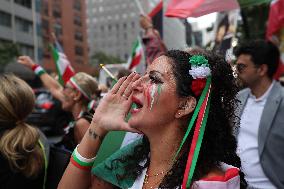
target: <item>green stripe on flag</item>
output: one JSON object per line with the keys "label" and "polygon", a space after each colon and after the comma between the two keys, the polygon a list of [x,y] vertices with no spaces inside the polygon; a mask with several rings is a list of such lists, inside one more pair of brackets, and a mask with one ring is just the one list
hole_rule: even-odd
{"label": "green stripe on flag", "polygon": [[59,82],[62,86],[64,86],[64,82],[62,77],[62,73],[61,72],[58,64],[59,58],[59,53],[57,49],[53,47],[55,46],[51,45],[50,44],[50,48],[52,52],[52,56],[55,62],[56,68],[58,74],[58,78]]}

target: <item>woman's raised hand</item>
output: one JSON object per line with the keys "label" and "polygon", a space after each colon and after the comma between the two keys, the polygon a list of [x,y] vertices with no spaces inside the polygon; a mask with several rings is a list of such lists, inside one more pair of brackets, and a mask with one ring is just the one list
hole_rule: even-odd
{"label": "woman's raised hand", "polygon": [[22,64],[30,68],[31,69],[35,63],[29,56],[19,56],[17,62],[18,60],[18,63]]}
{"label": "woman's raised hand", "polygon": [[125,118],[129,111],[132,103],[131,98],[133,90],[132,86],[134,82],[141,77],[136,73],[131,73],[128,77],[124,77],[118,80],[118,81],[111,90],[110,90],[106,96],[104,96],[99,105],[96,109],[92,122],[91,127],[94,126],[99,128],[105,132],[116,130],[121,130],[133,132],[140,132],[135,129],[131,128],[125,120]]}

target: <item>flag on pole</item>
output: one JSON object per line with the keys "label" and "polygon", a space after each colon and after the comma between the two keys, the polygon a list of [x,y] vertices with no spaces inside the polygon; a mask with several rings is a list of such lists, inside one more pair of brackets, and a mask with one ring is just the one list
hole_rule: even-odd
{"label": "flag on pole", "polygon": [[128,60],[128,69],[132,70],[133,69],[139,65],[141,63],[143,54],[143,49],[141,41],[139,37],[138,37],[136,41],[135,41],[133,45],[132,52]]}
{"label": "flag on pole", "polygon": [[64,53],[62,48],[57,40],[55,42],[55,47],[52,45],[50,45],[52,53],[52,56],[54,60],[56,65],[56,69],[59,77],[59,82],[62,86],[65,85],[68,80],[74,75],[75,75],[75,72],[65,54]]}
{"label": "flag on pole", "polygon": [[274,35],[280,31],[280,29],[284,27],[284,13],[283,15],[284,7],[284,1],[282,0],[275,0],[271,2],[269,14],[267,25],[266,38],[269,39]]}
{"label": "flag on pole", "polygon": [[158,30],[161,37],[162,39],[163,37],[163,1],[161,0],[152,10],[148,15],[152,20],[153,26],[156,30]]}
{"label": "flag on pole", "polygon": [[219,12],[224,11],[231,10],[239,8],[239,4],[238,4],[237,0],[185,0],[171,0],[168,4],[168,6],[165,15],[169,17],[177,17],[181,18],[194,17],[198,17],[215,12]]}
{"label": "flag on pole", "polygon": [[280,57],[280,59],[278,67],[276,72],[274,75],[274,79],[279,79],[280,77],[284,72],[284,24],[284,17],[283,13],[284,9],[284,0],[275,0],[271,2],[270,7],[269,15],[267,25],[266,35],[266,39],[268,40],[275,41],[275,37],[279,43]]}

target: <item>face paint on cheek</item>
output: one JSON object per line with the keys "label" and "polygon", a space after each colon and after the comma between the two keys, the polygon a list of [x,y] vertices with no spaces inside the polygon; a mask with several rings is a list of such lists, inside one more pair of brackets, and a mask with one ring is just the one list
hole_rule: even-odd
{"label": "face paint on cheek", "polygon": [[150,95],[150,91],[151,85],[147,85],[146,91],[145,89],[144,92],[144,96],[146,97],[147,101],[148,108],[150,106],[150,102],[151,100]]}
{"label": "face paint on cheek", "polygon": [[162,91],[162,84],[158,84],[157,94],[157,98],[156,103],[157,104]]}
{"label": "face paint on cheek", "polygon": [[150,111],[151,110],[152,110],[153,105],[155,100],[156,86],[157,85],[152,85],[150,93],[151,99]]}

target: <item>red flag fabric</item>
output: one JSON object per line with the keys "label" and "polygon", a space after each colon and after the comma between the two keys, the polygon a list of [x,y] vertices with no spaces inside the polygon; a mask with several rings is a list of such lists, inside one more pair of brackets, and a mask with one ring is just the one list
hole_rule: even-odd
{"label": "red flag fabric", "polygon": [[283,27],[284,27],[284,13],[283,15],[284,7],[284,0],[275,0],[271,2],[269,14],[268,21],[267,25],[266,38],[269,39],[275,34]]}
{"label": "red flag fabric", "polygon": [[153,25],[156,30],[158,30],[159,33],[161,38],[163,38],[163,1],[161,0],[152,10],[148,15],[152,20]]}
{"label": "red flag fabric", "polygon": [[168,5],[165,15],[169,17],[177,17],[181,18],[194,17],[198,17],[215,12],[217,12],[236,9],[239,8],[239,4],[238,4],[237,0],[185,0],[171,0]]}
{"label": "red flag fabric", "polygon": [[163,6],[163,1],[160,1],[156,6],[148,15],[148,16],[152,18],[154,16],[160,11],[162,10]]}

